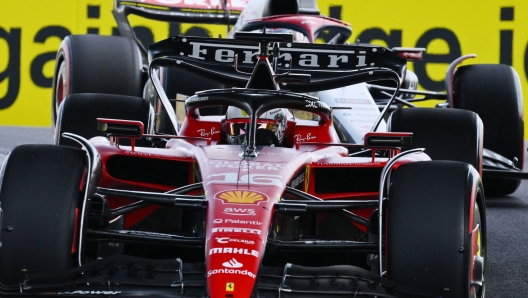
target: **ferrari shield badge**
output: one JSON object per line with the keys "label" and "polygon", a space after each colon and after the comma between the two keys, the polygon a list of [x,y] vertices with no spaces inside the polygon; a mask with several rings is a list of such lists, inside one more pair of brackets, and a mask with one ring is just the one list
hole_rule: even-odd
{"label": "ferrari shield badge", "polygon": [[234,284],[233,282],[229,282],[227,283],[226,284],[226,292],[233,292],[234,290]]}

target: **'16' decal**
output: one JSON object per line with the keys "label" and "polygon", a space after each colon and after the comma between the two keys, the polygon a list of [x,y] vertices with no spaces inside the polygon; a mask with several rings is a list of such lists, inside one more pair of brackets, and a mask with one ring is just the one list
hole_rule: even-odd
{"label": "'16' decal", "polygon": [[240,184],[263,185],[273,185],[279,187],[283,187],[282,176],[278,175],[264,174],[247,174],[240,177],[240,180],[237,180],[239,174],[235,173],[223,173],[221,174],[215,174],[207,176],[207,185],[212,184],[235,184],[240,183]]}

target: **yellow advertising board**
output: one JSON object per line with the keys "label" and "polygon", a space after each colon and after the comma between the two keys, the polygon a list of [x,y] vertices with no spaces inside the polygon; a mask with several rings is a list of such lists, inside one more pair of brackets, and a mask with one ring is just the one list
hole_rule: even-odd
{"label": "yellow advertising board", "polygon": [[[370,42],[390,47],[426,47],[425,62],[417,62],[409,67],[419,76],[422,89],[439,91],[444,89],[443,81],[447,67],[451,61],[460,56],[472,53],[477,54],[477,58],[468,60],[463,63],[502,63],[512,65],[519,74],[523,88],[524,98],[528,98],[528,1],[522,0],[466,1],[444,0],[440,1],[426,0],[415,1],[369,0],[361,1],[339,0],[318,0],[319,9],[325,15],[341,19],[352,24],[353,34],[350,42]],[[0,13],[0,125],[51,126],[51,88],[55,54],[63,37],[69,34],[96,33],[109,36],[117,30],[112,14],[113,0],[49,0],[45,1],[28,0],[24,1],[3,1]],[[181,34],[198,30],[211,36],[226,35],[225,26],[178,25],[149,21],[132,15],[131,22],[133,26],[142,28],[145,39],[160,40],[172,34]]]}

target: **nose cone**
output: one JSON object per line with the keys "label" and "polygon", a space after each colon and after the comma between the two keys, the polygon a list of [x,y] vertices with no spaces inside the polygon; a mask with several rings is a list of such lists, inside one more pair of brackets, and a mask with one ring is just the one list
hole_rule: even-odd
{"label": "nose cone", "polygon": [[279,192],[274,188],[270,187],[258,190],[242,190],[234,189],[230,186],[219,186],[215,188],[211,187],[208,192],[210,196],[206,226],[206,277],[210,298],[250,297],[257,280],[257,276],[265,248],[266,241],[272,216],[273,205],[276,201],[269,198],[278,198]]}
{"label": "nose cone", "polygon": [[[281,152],[282,148],[269,152],[262,150],[258,159],[247,163],[248,168],[240,166],[241,162],[237,152],[221,151],[204,148],[210,159],[200,162],[201,171],[205,173],[211,173],[204,185],[205,194],[208,200],[206,223],[205,227],[206,241],[205,249],[207,286],[210,297],[235,298],[250,297],[257,280],[258,271],[263,257],[275,205],[284,191],[284,185],[281,179],[288,180],[298,167],[288,167],[280,159],[291,159],[291,156],[276,155]],[[232,160],[226,159],[226,154],[232,154]],[[271,163],[267,158],[280,161]]]}
{"label": "nose cone", "polygon": [[264,247],[259,238],[251,235],[252,230],[255,233],[260,230],[255,230],[243,228],[235,228],[231,231],[222,231],[211,238],[207,244],[207,280],[209,292],[211,298],[222,297],[220,298],[233,297],[250,297],[256,282],[257,275],[262,255],[264,251]]}

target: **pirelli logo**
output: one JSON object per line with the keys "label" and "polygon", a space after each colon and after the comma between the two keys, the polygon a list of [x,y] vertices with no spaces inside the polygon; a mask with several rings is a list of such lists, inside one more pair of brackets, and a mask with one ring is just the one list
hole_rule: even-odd
{"label": "pirelli logo", "polygon": [[212,229],[212,233],[241,233],[250,234],[261,235],[261,230],[248,228],[244,228],[226,227],[221,227],[219,228],[214,228]]}

